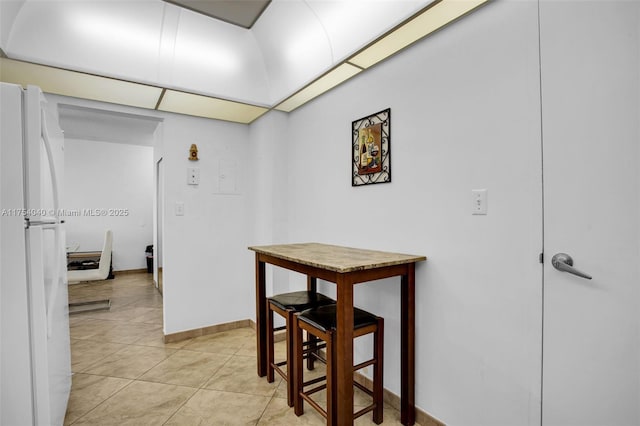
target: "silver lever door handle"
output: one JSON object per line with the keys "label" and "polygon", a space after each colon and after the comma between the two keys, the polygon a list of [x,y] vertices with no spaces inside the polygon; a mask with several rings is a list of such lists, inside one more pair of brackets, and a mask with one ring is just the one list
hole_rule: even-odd
{"label": "silver lever door handle", "polygon": [[552,258],[551,262],[554,268],[561,271],[570,273],[586,279],[592,279],[592,276],[582,272],[573,267],[573,260],[569,254],[563,253],[557,253]]}

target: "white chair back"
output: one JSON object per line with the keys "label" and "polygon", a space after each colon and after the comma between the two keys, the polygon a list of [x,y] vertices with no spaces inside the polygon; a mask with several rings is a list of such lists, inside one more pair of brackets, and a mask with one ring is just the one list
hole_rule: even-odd
{"label": "white chair back", "polygon": [[105,233],[104,243],[99,263],[100,276],[108,276],[111,264],[112,248],[112,244],[113,238],[111,230],[107,230]]}
{"label": "white chair back", "polygon": [[111,229],[105,232],[105,237],[98,268],[97,269],[75,270],[67,271],[67,280],[69,284],[73,284],[81,282],[106,280],[108,278],[111,267],[112,249],[113,238]]}

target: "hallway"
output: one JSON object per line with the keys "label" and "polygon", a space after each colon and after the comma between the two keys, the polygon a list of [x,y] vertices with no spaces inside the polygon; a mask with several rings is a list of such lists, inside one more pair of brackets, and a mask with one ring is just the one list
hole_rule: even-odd
{"label": "hallway", "polygon": [[[70,314],[73,384],[64,425],[320,425],[326,421],[314,410],[305,405],[305,414],[298,418],[286,404],[286,390],[279,377],[271,384],[256,375],[255,356],[255,334],[252,328],[243,328],[199,337],[170,344],[163,344],[162,319],[162,297],[153,285],[151,274],[118,274],[115,279],[93,284],[69,285],[69,302],[111,299],[111,310]],[[399,425],[399,411],[385,405],[385,424]],[[357,425],[373,425],[370,414],[356,420]],[[284,357],[284,342],[279,342],[276,349],[276,357]]]}

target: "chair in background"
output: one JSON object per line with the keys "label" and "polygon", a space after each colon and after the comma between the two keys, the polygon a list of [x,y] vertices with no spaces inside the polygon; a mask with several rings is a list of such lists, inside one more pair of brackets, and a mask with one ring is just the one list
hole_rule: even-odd
{"label": "chair in background", "polygon": [[106,280],[109,276],[111,264],[112,248],[112,241],[113,239],[111,230],[107,230],[105,233],[104,243],[99,262],[99,267],[95,269],[75,270],[67,271],[68,284],[74,284],[87,281],[91,281]]}

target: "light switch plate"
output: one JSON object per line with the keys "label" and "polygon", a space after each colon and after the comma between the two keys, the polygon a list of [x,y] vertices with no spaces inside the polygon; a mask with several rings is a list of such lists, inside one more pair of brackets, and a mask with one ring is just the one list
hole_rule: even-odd
{"label": "light switch plate", "polygon": [[175,202],[175,215],[178,216],[183,216],[184,214],[184,202]]}

